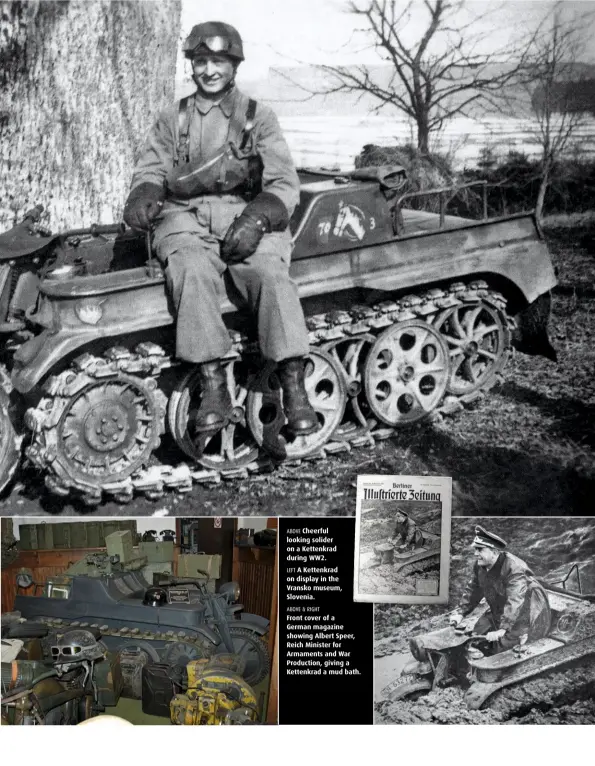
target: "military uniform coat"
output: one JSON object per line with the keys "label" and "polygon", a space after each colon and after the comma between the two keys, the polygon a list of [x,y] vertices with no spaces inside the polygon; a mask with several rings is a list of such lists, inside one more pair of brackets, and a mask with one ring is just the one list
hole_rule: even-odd
{"label": "military uniform coat", "polygon": [[544,589],[526,563],[511,553],[502,552],[490,570],[482,567],[476,562],[474,566],[473,574],[459,607],[460,614],[467,615],[485,598],[490,608],[489,614],[480,619],[481,627],[476,632],[504,629],[506,643],[512,645],[518,642],[520,636],[527,635],[530,641],[546,636],[550,625],[550,614],[547,596]]}
{"label": "military uniform coat", "polygon": [[412,518],[407,516],[403,522],[396,522],[394,534],[394,537],[400,540],[400,545],[419,546],[423,544],[423,535]]}
{"label": "military uniform coat", "polygon": [[[229,334],[221,315],[221,305],[226,290],[235,304],[248,306],[255,317],[261,351],[264,357],[277,362],[287,358],[306,356],[309,347],[308,336],[296,286],[288,274],[292,245],[289,231],[265,234],[254,254],[241,263],[228,266],[220,259],[220,244],[234,218],[241,213],[248,201],[244,196],[232,192],[227,194],[207,194],[187,200],[167,199],[155,224],[153,244],[157,256],[164,267],[169,291],[177,318],[176,354],[180,358],[196,364],[222,358],[232,348]],[[218,104],[202,98],[197,94],[189,100],[189,159],[198,165],[207,160],[228,141],[240,142],[238,126],[243,125],[249,99],[234,86]],[[299,179],[276,116],[269,107],[258,103],[250,138],[252,154],[261,158],[261,190],[273,193],[282,200],[291,215],[299,199]],[[179,101],[161,113],[150,131],[134,171],[131,189],[146,181],[162,185],[176,162],[179,137]]]}

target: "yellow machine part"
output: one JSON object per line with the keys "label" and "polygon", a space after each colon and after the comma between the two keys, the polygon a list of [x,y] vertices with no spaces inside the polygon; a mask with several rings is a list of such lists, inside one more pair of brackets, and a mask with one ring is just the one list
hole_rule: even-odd
{"label": "yellow machine part", "polygon": [[175,695],[170,703],[170,714],[172,723],[180,725],[220,725],[232,722],[230,715],[236,711],[236,716],[240,715],[246,723],[258,721],[258,711],[255,693],[242,677],[228,668],[224,663],[203,659],[190,662],[187,666],[188,686],[186,693]]}

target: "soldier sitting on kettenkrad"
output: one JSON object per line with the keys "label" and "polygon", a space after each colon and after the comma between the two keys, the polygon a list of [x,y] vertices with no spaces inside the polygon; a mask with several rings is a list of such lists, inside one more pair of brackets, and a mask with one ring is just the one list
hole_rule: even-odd
{"label": "soldier sitting on kettenkrad", "polygon": [[221,313],[224,273],[234,293],[250,308],[257,321],[259,347],[264,358],[276,362],[289,431],[295,435],[307,435],[319,429],[319,421],[307,398],[304,380],[305,358],[309,352],[308,335],[297,289],[289,274],[292,240],[288,227],[290,217],[299,200],[299,178],[276,116],[270,108],[247,97],[235,85],[235,74],[244,57],[241,37],[235,28],[223,22],[207,22],[194,27],[184,45],[184,54],[191,61],[197,92],[164,110],[152,126],[134,171],[131,188],[124,212],[124,219],[133,229],[153,230],[153,246],[163,267],[176,316],[176,357],[199,366],[201,398],[190,428],[197,443],[228,425],[232,404],[222,360],[233,346]]}
{"label": "soldier sitting on kettenkrad", "polygon": [[472,545],[476,558],[473,574],[460,603],[450,617],[450,623],[455,626],[461,626],[466,616],[485,598],[490,608],[473,626],[473,633],[484,636],[492,645],[492,653],[498,653],[518,645],[545,637],[549,632],[551,617],[546,592],[526,563],[516,556],[505,551],[507,544],[503,539],[477,525]]}

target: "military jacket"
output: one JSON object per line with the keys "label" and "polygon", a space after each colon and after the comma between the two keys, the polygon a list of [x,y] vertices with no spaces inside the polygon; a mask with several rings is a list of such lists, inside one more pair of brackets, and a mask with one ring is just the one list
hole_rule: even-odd
{"label": "military jacket", "polygon": [[417,542],[416,534],[417,532],[417,526],[411,517],[406,517],[404,522],[396,522],[395,528],[394,537],[400,538],[402,543],[408,545],[413,542]]}
{"label": "military jacket", "polygon": [[[528,630],[532,620],[531,609],[532,596],[542,596],[547,605],[547,597],[543,588],[528,565],[517,556],[503,551],[490,569],[482,567],[476,562],[474,566],[473,574],[459,607],[460,612],[464,615],[470,613],[484,597],[490,608],[495,625],[509,632],[515,627],[515,632]],[[541,602],[541,597],[534,600]]]}
{"label": "military jacket", "polygon": [[[299,179],[288,147],[275,114],[268,106],[258,102],[254,118],[254,126],[251,132],[249,151],[261,161],[261,186],[263,191],[271,192],[281,199],[291,215],[299,200]],[[198,164],[209,160],[227,141],[240,138],[230,134],[248,110],[249,98],[234,87],[218,103],[202,98],[197,94],[189,98],[189,160]],[[133,173],[131,189],[147,181],[161,186],[176,161],[179,141],[179,100],[162,111],[149,132]]]}

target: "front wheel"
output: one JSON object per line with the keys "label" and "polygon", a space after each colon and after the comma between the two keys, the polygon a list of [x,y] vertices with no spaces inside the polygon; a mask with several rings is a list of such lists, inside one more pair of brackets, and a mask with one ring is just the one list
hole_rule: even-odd
{"label": "front wheel", "polygon": [[4,389],[0,387],[0,493],[8,486],[15,473],[20,461],[20,441],[16,433],[10,417],[9,408],[10,404],[9,397]]}
{"label": "front wheel", "polygon": [[262,639],[253,631],[247,628],[236,626],[230,626],[230,632],[232,640],[234,654],[238,655],[245,661],[245,669],[242,675],[248,684],[254,686],[264,679],[270,671],[270,657],[266,646]]}
{"label": "front wheel", "polygon": [[406,675],[401,677],[399,684],[393,688],[387,696],[390,702],[406,699],[414,701],[427,694],[432,688],[432,683],[429,679],[414,675]]}

